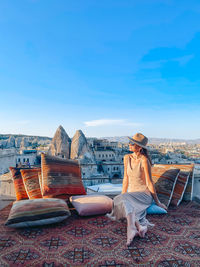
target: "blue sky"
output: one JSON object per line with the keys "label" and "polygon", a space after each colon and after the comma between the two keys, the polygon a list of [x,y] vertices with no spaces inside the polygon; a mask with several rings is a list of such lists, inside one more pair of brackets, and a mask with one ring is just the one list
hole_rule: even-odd
{"label": "blue sky", "polygon": [[0,92],[1,99],[0,110],[0,133],[18,133],[32,135],[53,136],[60,123],[71,138],[77,129],[81,129],[89,137],[132,135],[136,132],[141,132],[150,137],[182,138],[191,139],[200,138],[200,1],[146,0],[89,0],[78,0],[74,1],[62,0],[1,0],[0,5]]}

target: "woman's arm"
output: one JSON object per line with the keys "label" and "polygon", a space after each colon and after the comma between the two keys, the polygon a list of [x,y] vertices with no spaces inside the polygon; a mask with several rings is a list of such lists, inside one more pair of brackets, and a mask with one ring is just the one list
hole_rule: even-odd
{"label": "woman's arm", "polygon": [[125,155],[124,158],[124,175],[122,189],[122,194],[127,192],[128,186],[128,182],[127,169],[127,165],[129,157],[129,155]]}
{"label": "woman's arm", "polygon": [[145,174],[146,183],[149,190],[156,204],[161,207],[165,209],[167,209],[167,208],[164,204],[159,201],[156,191],[152,178],[151,171],[151,166],[147,158],[145,157],[144,156],[143,162],[142,162]]}

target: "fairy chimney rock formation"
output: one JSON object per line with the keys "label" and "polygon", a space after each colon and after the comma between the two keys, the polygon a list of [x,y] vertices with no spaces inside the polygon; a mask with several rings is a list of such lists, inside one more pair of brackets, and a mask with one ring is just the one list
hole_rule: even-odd
{"label": "fairy chimney rock formation", "polygon": [[59,156],[63,158],[69,159],[70,157],[70,150],[71,140],[62,126],[60,125],[56,131],[56,132],[52,140],[49,151],[49,154],[55,156]]}
{"label": "fairy chimney rock formation", "polygon": [[89,147],[86,139],[85,136],[81,130],[77,130],[72,140],[71,147],[71,154],[70,158],[73,159],[86,159],[93,160],[93,156],[92,152]]}
{"label": "fairy chimney rock formation", "polygon": [[29,141],[27,137],[23,137],[20,144],[20,149],[25,149],[30,145]]}
{"label": "fairy chimney rock formation", "polygon": [[14,136],[11,135],[8,140],[6,148],[11,148],[15,147],[15,140]]}

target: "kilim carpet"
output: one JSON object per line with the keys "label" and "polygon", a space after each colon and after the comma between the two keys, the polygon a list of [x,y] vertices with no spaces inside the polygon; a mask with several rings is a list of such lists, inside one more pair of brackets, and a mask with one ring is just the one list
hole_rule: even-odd
{"label": "kilim carpet", "polygon": [[77,215],[76,211],[72,211],[72,216],[61,223],[53,225],[33,228],[11,229],[3,226],[9,214],[10,206],[3,209],[0,213],[0,267],[11,266],[39,266],[43,267],[80,266],[86,266],[90,267],[95,266],[114,266],[118,267],[125,266],[171,266],[175,267],[180,266],[200,266],[200,205],[195,202],[183,202],[178,208],[169,208],[168,214],[164,215],[148,215],[149,222],[155,223],[154,227],[150,228],[145,238],[136,237],[129,247],[126,246],[126,221],[118,222],[110,221],[106,216],[94,216],[85,218]]}

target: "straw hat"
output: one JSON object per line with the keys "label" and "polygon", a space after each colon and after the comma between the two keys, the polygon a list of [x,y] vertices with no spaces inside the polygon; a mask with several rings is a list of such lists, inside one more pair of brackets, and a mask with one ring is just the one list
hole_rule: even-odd
{"label": "straw hat", "polygon": [[146,146],[148,142],[148,138],[142,134],[141,133],[137,133],[132,137],[128,137],[131,143],[136,144],[143,148],[147,149],[147,146]]}

